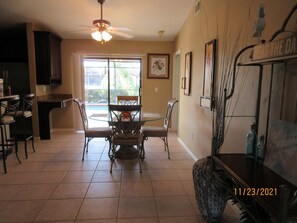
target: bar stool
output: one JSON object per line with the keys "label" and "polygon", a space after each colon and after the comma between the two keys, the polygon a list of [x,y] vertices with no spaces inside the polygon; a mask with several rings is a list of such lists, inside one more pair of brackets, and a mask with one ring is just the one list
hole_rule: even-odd
{"label": "bar stool", "polygon": [[19,97],[20,96],[17,95],[13,96],[8,96],[0,98],[0,102],[1,110],[3,112],[0,117],[0,123],[1,141],[1,145],[2,151],[1,149],[2,155],[3,164],[5,175],[7,172],[6,161],[7,155],[7,151],[11,146],[15,146],[15,150],[16,156],[19,162],[20,163],[21,163],[18,156],[18,148],[17,141],[14,141],[10,139],[7,139],[7,129],[9,125],[15,123],[15,120],[13,114],[17,114],[16,113],[19,108]]}
{"label": "bar stool", "polygon": [[[27,94],[22,97],[22,105],[21,109],[16,112],[14,113],[16,114],[11,114],[14,118],[15,119],[17,128],[13,131],[11,140],[16,141],[24,141],[25,153],[26,159],[28,158],[27,145],[27,141],[30,140],[32,141],[32,146],[33,152],[35,152],[34,143],[34,139],[33,132],[31,128],[27,128],[30,127],[27,125],[32,125],[32,112],[35,99],[35,95],[33,94]],[[27,122],[29,121],[27,120],[31,120],[31,124]]]}

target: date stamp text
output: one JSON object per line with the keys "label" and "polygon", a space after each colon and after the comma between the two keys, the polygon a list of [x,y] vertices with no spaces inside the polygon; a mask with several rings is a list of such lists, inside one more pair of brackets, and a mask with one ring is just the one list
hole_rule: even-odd
{"label": "date stamp text", "polygon": [[236,196],[277,196],[278,192],[278,189],[276,188],[263,187],[257,188],[246,188],[236,187],[234,188],[233,189],[233,194]]}

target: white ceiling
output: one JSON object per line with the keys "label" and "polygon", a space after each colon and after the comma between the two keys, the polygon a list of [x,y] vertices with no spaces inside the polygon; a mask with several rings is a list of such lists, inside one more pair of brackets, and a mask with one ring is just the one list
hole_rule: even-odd
{"label": "white ceiling", "polygon": [[[90,35],[92,26],[92,21],[96,19],[100,19],[100,4],[95,0],[0,0],[0,28],[6,27],[22,23],[35,23],[42,26],[66,39],[91,39]],[[112,26],[119,27],[126,27],[132,29],[128,32],[134,35],[134,38],[129,40],[173,41],[181,28],[196,0],[106,0],[103,6],[103,19],[110,21]],[[164,30],[165,34],[163,38],[158,37],[158,30]],[[122,39],[114,36],[113,39]]]}

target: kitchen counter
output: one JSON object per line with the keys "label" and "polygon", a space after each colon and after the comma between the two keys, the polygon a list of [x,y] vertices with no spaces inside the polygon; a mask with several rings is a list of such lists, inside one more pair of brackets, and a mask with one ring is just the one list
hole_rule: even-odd
{"label": "kitchen counter", "polygon": [[56,102],[67,101],[71,101],[72,99],[72,94],[52,94],[48,95],[38,96],[37,99],[38,102]]}
{"label": "kitchen counter", "polygon": [[70,105],[72,101],[72,94],[52,94],[50,95],[38,96],[37,99],[39,118],[39,127],[40,139],[50,139],[50,124],[49,115],[51,110],[55,108],[65,108],[65,107]]}

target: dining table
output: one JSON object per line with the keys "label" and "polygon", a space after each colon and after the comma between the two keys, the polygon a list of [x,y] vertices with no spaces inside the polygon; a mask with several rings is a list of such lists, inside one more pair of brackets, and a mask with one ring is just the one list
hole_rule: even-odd
{"label": "dining table", "polygon": [[[155,121],[163,119],[164,116],[158,113],[146,112],[141,112],[141,121],[142,125],[146,123],[147,122]],[[94,113],[90,115],[89,118],[96,121],[101,121],[108,122],[109,120],[109,114],[105,113]]]}
{"label": "dining table", "polygon": [[[121,159],[133,159],[137,158],[138,154],[137,149],[133,146],[120,146],[118,150],[116,152],[116,158]],[[158,113],[151,112],[147,112],[143,111],[142,113],[141,111],[141,125],[143,125],[148,122],[156,121],[160,120],[164,118],[164,116]],[[94,113],[89,116],[90,119],[100,122],[109,122],[110,120],[109,114],[103,113]]]}

